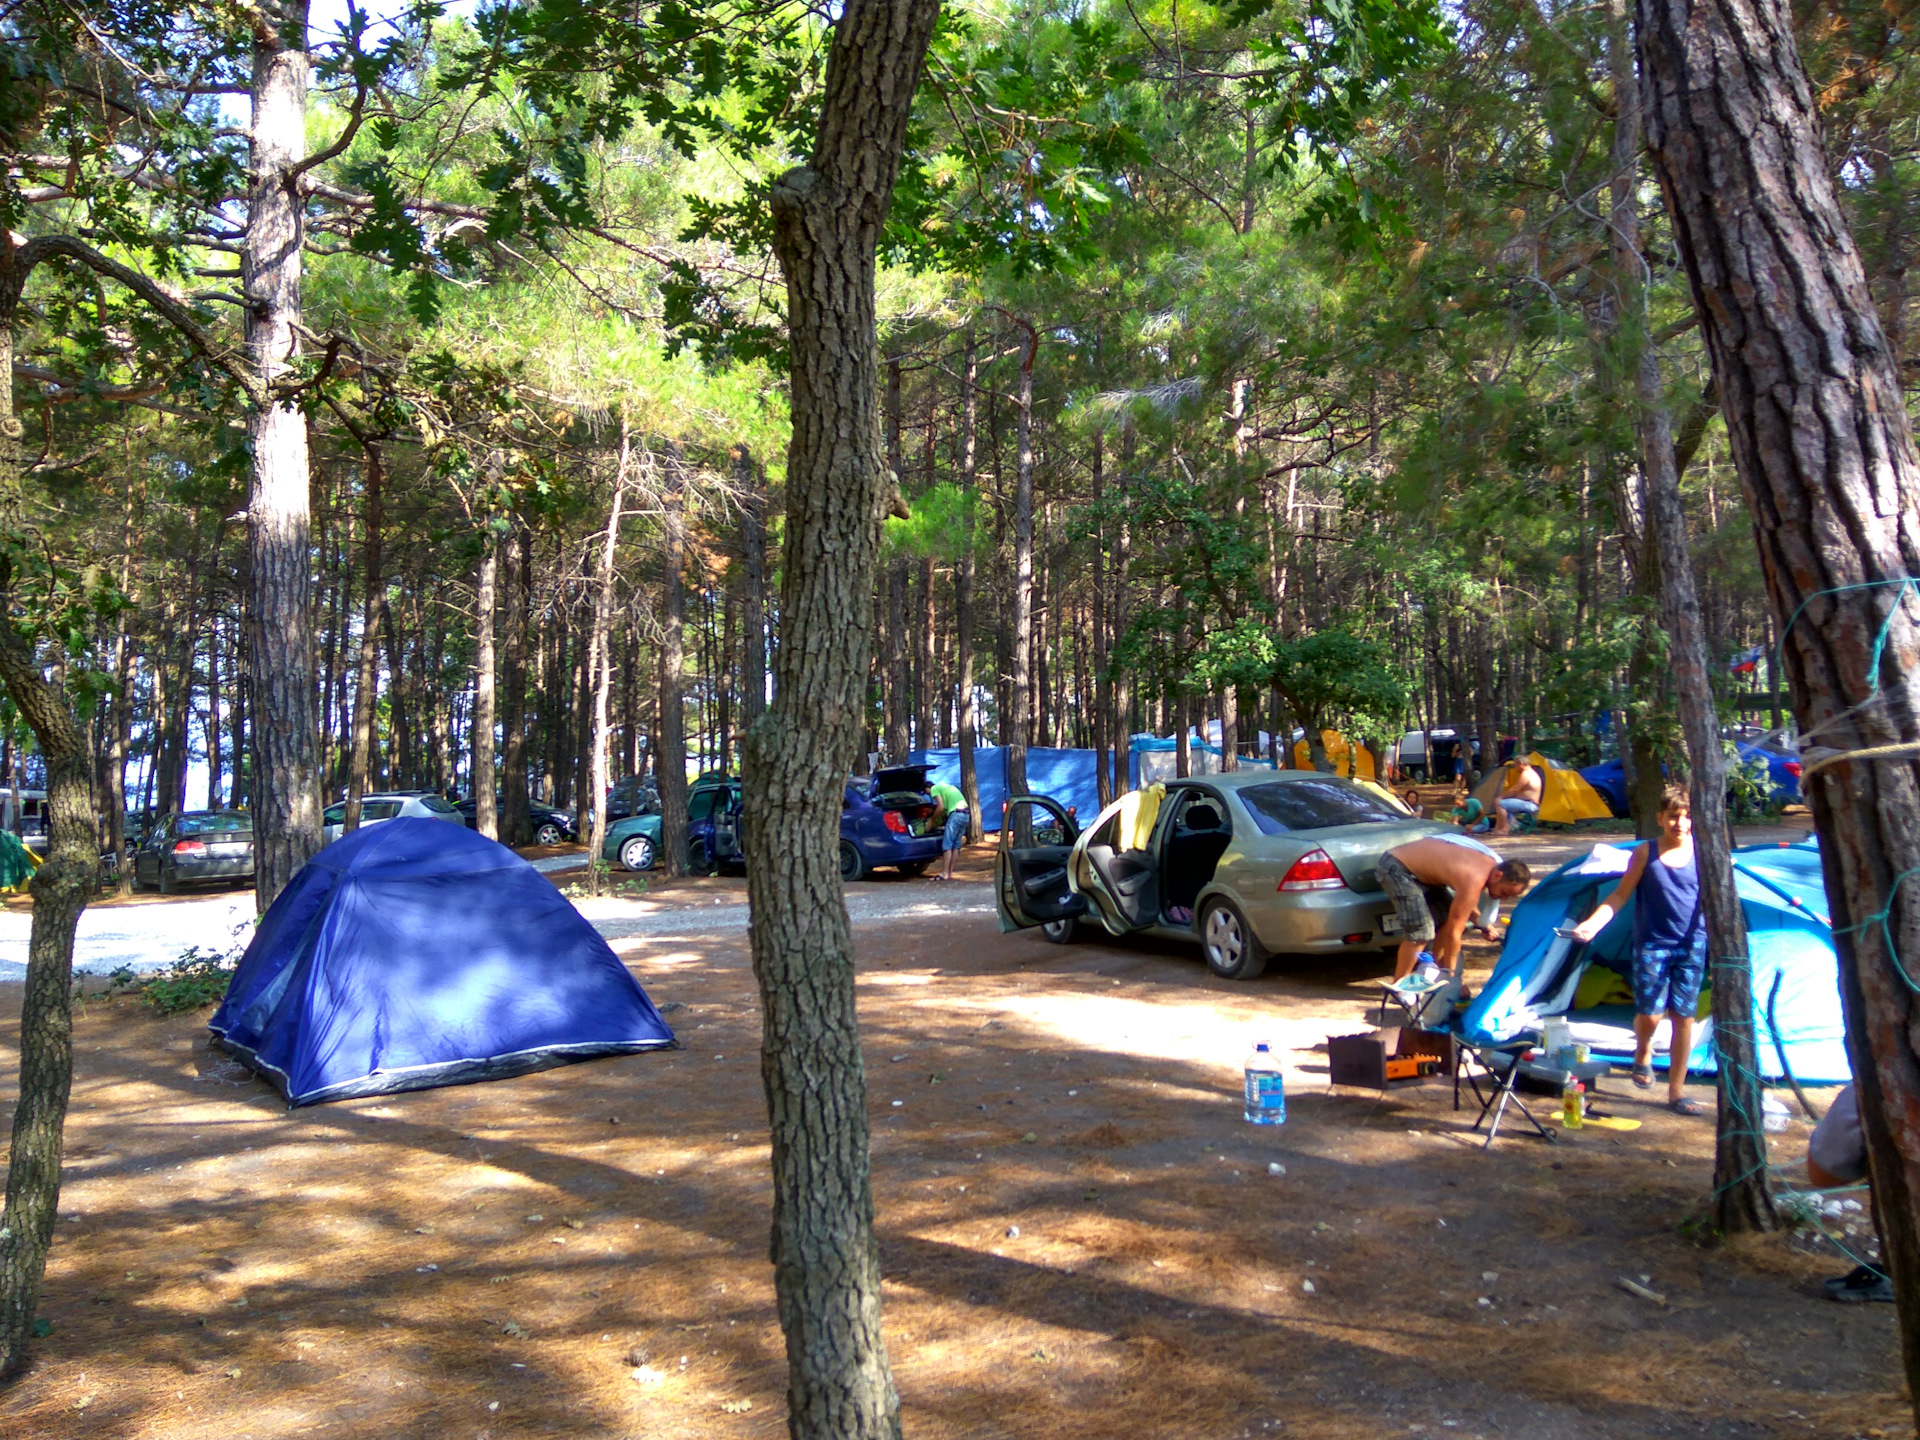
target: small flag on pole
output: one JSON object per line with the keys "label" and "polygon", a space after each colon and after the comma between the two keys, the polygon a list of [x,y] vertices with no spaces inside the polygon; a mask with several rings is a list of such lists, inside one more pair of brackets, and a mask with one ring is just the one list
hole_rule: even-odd
{"label": "small flag on pole", "polygon": [[1765,652],[1765,645],[1757,645],[1735,656],[1730,663],[1730,672],[1736,674],[1754,674]]}

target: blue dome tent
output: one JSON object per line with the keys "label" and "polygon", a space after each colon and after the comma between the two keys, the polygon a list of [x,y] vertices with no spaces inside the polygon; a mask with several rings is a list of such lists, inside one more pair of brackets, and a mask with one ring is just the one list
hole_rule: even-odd
{"label": "blue dome tent", "polygon": [[674,1036],[644,992],[601,937],[548,881],[509,849],[462,826],[424,819],[397,819],[356,831],[322,850],[298,873],[264,916],[210,1025],[218,1043],[274,1083],[293,1106],[510,1076],[576,1060],[676,1046]]}
{"label": "blue dome tent", "polygon": [[[1552,873],[1515,907],[1499,962],[1461,1022],[1463,1036],[1474,1043],[1501,1042],[1538,1029],[1546,1016],[1565,1015],[1574,1041],[1588,1044],[1598,1057],[1630,1057],[1632,1050],[1631,942],[1634,900],[1587,946],[1556,933],[1583,920],[1613,888],[1631,860],[1632,848],[1603,845]],[[1824,885],[1816,844],[1746,846],[1733,852],[1736,885],[1748,927],[1760,1072],[1765,1079],[1782,1080],[1780,1050],[1798,1081],[1839,1084],[1851,1078]],[[1714,1070],[1712,1024],[1698,1025],[1688,1069],[1703,1073]],[[1654,1066],[1664,1066],[1665,1026],[1656,1039]]]}

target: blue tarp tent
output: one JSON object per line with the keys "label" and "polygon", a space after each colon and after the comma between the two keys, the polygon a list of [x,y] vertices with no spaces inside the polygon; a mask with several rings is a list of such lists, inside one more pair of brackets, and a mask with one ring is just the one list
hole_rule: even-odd
{"label": "blue tarp tent", "polygon": [[[1633,901],[1586,947],[1554,932],[1582,920],[1613,888],[1631,860],[1631,847],[1601,845],[1542,880],[1514,909],[1501,957],[1488,981],[1461,1021],[1464,1037],[1480,1043],[1505,1040],[1539,1028],[1544,1016],[1566,1015],[1574,1038],[1604,1057],[1629,1057],[1632,1051],[1631,948]],[[1779,1049],[1798,1080],[1836,1084],[1850,1079],[1835,957],[1817,846],[1805,844],[1743,847],[1734,851],[1736,885],[1748,926],[1760,1068],[1765,1079],[1782,1079]],[[1689,1068],[1700,1073],[1714,1070],[1711,1021],[1698,1025]],[[1667,1028],[1660,1027],[1653,1063],[1664,1067]]]}
{"label": "blue tarp tent", "polygon": [[[1046,795],[1075,808],[1081,825],[1090,822],[1098,812],[1097,752],[1090,749],[1061,749],[1038,747],[1027,749],[1027,793]],[[974,751],[983,833],[996,833],[1000,830],[1007,794],[1007,748],[979,746]],[[959,787],[960,779],[957,748],[911,751],[907,763],[929,767],[929,782],[944,782]]]}
{"label": "blue tarp tent", "polygon": [[[974,752],[977,784],[981,809],[980,818],[983,832],[992,833],[1000,830],[1006,796],[1006,752],[1004,747],[976,746]],[[961,787],[958,748],[910,751],[907,764],[928,766],[928,783],[941,782]]]}
{"label": "blue tarp tent", "polygon": [[359,830],[326,847],[298,873],[265,914],[210,1025],[218,1042],[277,1086],[296,1105],[504,1077],[579,1059],[674,1046],[674,1036],[638,983],[594,929],[548,881],[511,851],[463,826],[426,819],[397,819]]}

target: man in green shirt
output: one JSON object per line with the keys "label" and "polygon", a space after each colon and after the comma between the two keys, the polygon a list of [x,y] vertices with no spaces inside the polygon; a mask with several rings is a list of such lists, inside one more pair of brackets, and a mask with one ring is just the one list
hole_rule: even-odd
{"label": "man in green shirt", "polygon": [[956,786],[937,781],[928,788],[938,807],[934,818],[936,823],[944,826],[942,844],[943,866],[940,878],[951,881],[955,854],[965,840],[969,826],[970,817],[965,796]]}

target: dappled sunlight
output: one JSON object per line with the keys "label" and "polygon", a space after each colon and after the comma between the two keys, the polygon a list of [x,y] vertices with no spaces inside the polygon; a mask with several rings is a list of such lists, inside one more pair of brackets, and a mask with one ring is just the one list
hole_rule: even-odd
{"label": "dappled sunlight", "polygon": [[[1480,1152],[1441,1086],[1392,1095],[1329,1091],[1310,1046],[1354,1028],[1369,987],[1361,966],[1338,964],[1231,986],[1173,947],[1044,944],[960,920],[862,929],[859,973],[889,1344],[911,1434],[929,1436],[1224,1438],[1275,1428],[1324,1440],[1404,1432],[1586,1435],[1577,1416],[1604,1412],[1609,1435],[1656,1436],[1668,1420],[1740,1415],[1759,1425],[1778,1410],[1894,1417],[1880,1378],[1893,1351],[1886,1316],[1845,1315],[1847,1345],[1800,1381],[1791,1319],[1807,1302],[1790,1279],[1683,1245],[1673,1229],[1707,1184],[1712,1129],[1652,1119],[1634,1135],[1545,1147],[1517,1139]],[[686,1048],[564,1067],[504,1081],[287,1111],[270,1089],[203,1044],[204,1016],[156,1020],[128,1000],[90,1004],[83,1016],[66,1188],[36,1369],[0,1399],[0,1435],[69,1440],[109,1433],[178,1440],[205,1435],[776,1436],[783,1433],[784,1362],[765,1250],[771,1188],[758,1062],[759,1010],[743,942],[668,940],[622,947]],[[1237,1065],[1256,1029],[1292,1049],[1286,1127],[1248,1128],[1239,1117]],[[1657,1275],[1672,1305],[1656,1315],[1612,1283],[1631,1267]],[[1680,1398],[1650,1406],[1645,1374]]]}

